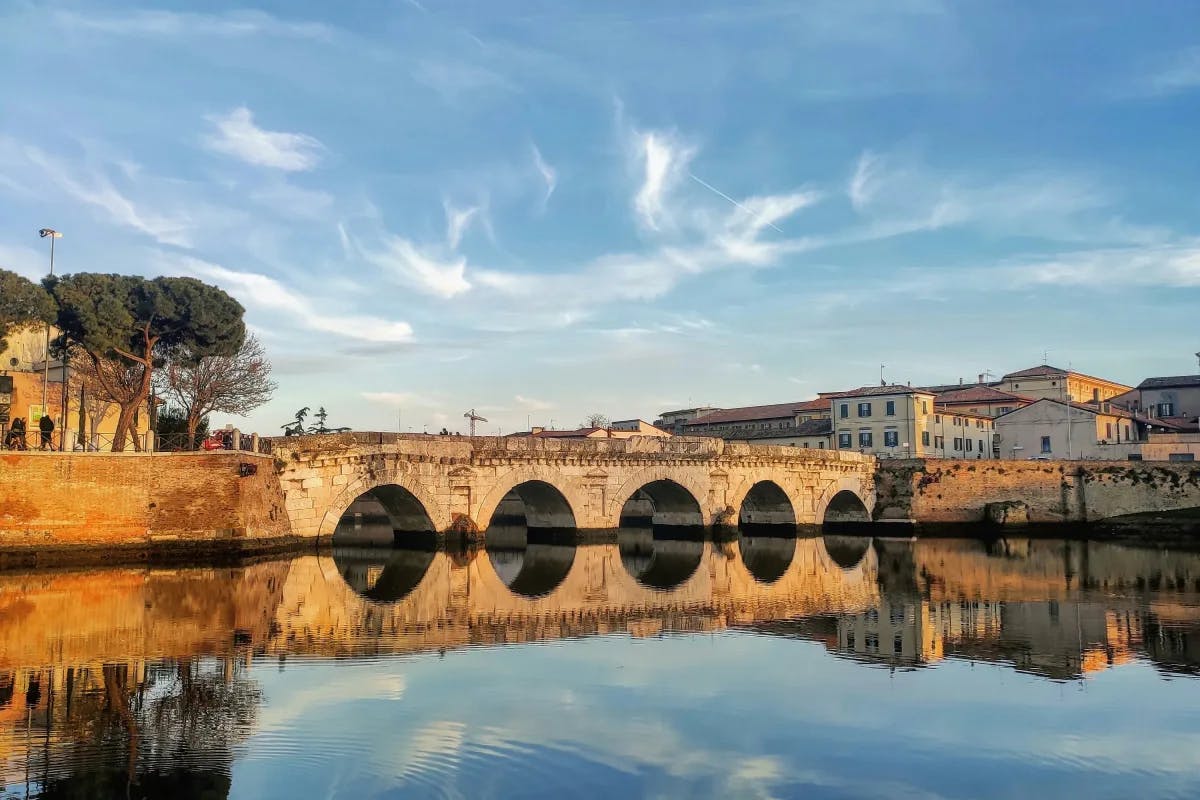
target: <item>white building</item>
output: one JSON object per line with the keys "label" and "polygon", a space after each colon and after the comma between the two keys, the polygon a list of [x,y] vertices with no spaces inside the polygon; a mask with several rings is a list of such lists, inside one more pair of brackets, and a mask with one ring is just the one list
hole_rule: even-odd
{"label": "white building", "polygon": [[1068,403],[1043,397],[1036,402],[995,419],[1001,458],[1018,458],[1125,460],[1131,455],[1141,455],[1141,445],[1150,430],[1168,431],[1176,428],[1163,421],[1143,418],[1119,406],[1104,402],[1097,404]]}

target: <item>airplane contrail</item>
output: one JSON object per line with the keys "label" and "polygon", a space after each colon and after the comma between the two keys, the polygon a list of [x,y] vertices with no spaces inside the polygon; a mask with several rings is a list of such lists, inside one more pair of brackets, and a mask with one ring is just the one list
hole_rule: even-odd
{"label": "airplane contrail", "polygon": [[[689,177],[702,186],[740,209],[757,218],[763,217],[755,212],[740,202],[701,179],[694,174],[689,172]],[[780,233],[786,233],[771,221],[765,221],[766,225]]]}

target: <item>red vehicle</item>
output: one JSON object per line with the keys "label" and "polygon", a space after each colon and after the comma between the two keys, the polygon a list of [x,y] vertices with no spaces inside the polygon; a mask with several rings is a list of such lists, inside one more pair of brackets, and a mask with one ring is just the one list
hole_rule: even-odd
{"label": "red vehicle", "polygon": [[208,451],[224,449],[229,449],[230,444],[228,440],[227,432],[219,431],[211,434],[203,440],[201,446],[203,450]]}

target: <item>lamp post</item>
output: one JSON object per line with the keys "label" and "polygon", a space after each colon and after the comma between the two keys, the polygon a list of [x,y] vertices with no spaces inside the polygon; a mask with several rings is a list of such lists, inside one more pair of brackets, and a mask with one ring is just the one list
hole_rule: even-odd
{"label": "lamp post", "polygon": [[[41,406],[43,415],[48,414],[48,388],[50,327],[47,322],[45,333],[45,345],[42,401]],[[62,237],[61,233],[51,228],[46,227],[38,231],[40,238],[50,238],[50,250],[49,273],[53,278],[54,270],[54,258],[55,240]]]}

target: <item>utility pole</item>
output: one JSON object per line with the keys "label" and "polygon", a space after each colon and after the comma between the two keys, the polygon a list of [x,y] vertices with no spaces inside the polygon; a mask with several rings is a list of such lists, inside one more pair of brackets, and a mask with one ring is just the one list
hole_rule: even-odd
{"label": "utility pole", "polygon": [[[41,411],[42,415],[48,415],[48,382],[50,351],[50,326],[48,322],[45,327],[45,343],[44,366]],[[54,270],[54,260],[55,240],[63,235],[54,229],[46,227],[39,230],[39,237],[44,238],[50,238],[50,251],[49,274],[53,278]]]}

